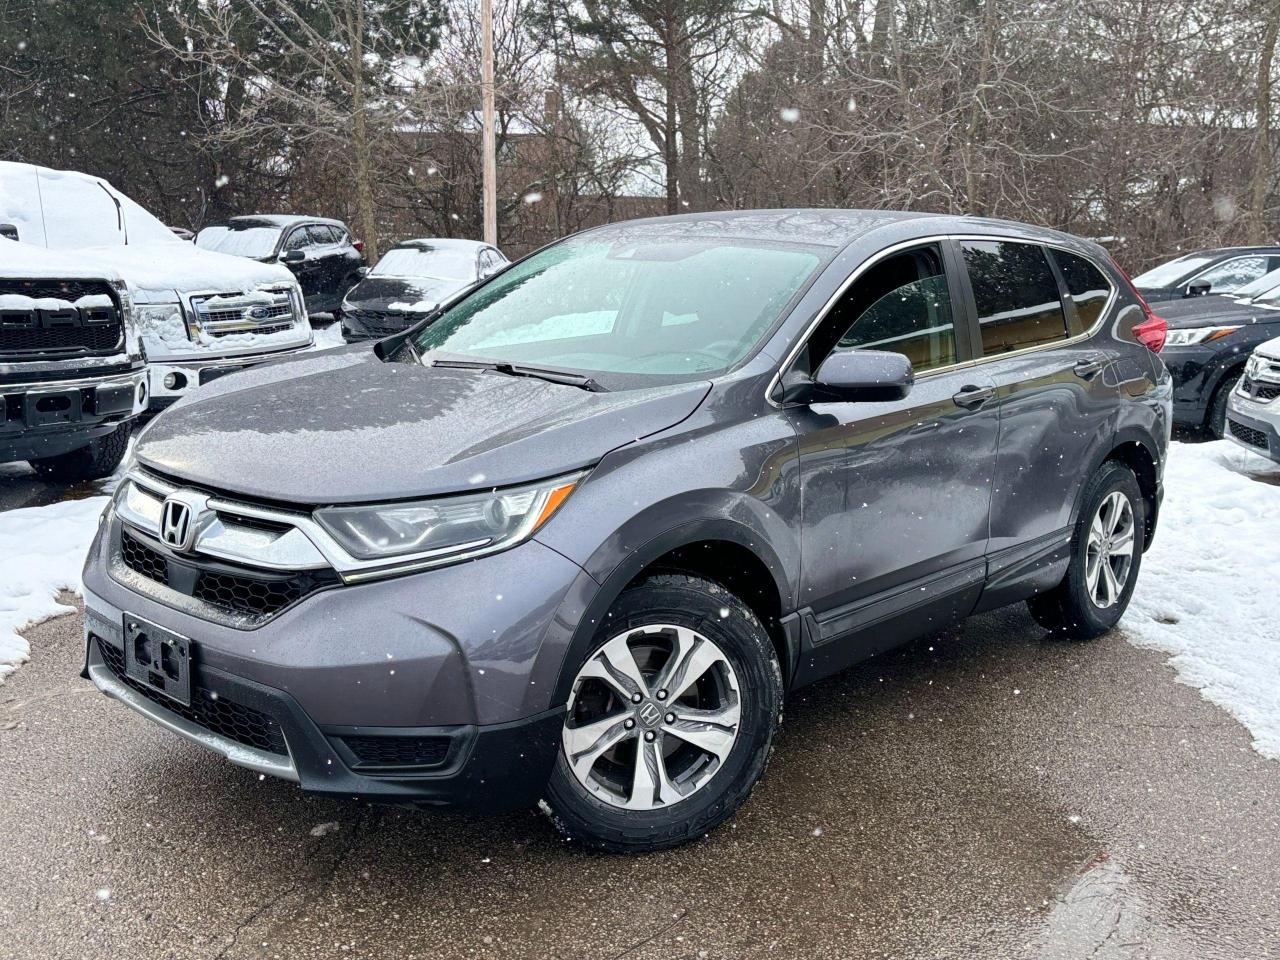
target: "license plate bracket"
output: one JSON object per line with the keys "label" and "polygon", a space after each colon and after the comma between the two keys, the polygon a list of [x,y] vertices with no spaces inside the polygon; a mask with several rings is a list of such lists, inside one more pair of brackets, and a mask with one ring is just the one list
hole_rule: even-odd
{"label": "license plate bracket", "polygon": [[24,418],[28,427],[34,427],[65,423],[78,423],[83,419],[82,398],[79,389],[54,391],[32,392],[27,394],[24,403]]}
{"label": "license plate bracket", "polygon": [[127,675],[136,682],[188,707],[191,702],[191,641],[187,638],[135,616],[124,614],[124,658]]}

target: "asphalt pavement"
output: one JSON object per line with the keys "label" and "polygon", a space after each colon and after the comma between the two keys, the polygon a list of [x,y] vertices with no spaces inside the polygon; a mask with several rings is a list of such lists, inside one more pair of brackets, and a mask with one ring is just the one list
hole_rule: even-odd
{"label": "asphalt pavement", "polygon": [[1015,607],[882,656],[793,697],[767,776],[734,821],[701,842],[666,853],[630,858],[591,854],[561,840],[537,810],[492,820],[303,796],[294,786],[235,768],[137,717],[79,679],[80,622],[70,615],[28,630],[34,659],[0,687],[0,958],[514,958],[1002,958],[1248,958],[1280,956],[1280,765],[1252,752],[1246,730],[1173,676],[1158,654],[1133,648],[1117,633],[1087,645],[1049,640]]}

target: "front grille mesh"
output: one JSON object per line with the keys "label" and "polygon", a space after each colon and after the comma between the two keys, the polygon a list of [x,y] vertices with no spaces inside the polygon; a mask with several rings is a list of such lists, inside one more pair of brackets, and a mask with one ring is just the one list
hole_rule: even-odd
{"label": "front grille mesh", "polygon": [[448,736],[342,736],[342,741],[357,760],[356,768],[427,767],[439,766],[446,761],[451,740]]}
{"label": "front grille mesh", "polygon": [[125,668],[123,651],[95,636],[95,641],[104,662],[118,680],[146,698],[188,721],[221,736],[248,747],[283,756],[289,755],[285,740],[279,725],[267,714],[236,702],[228,696],[193,684],[191,706],[183,705],[151,689],[128,676]]}
{"label": "front grille mesh", "polygon": [[1228,426],[1232,435],[1248,445],[1265,450],[1267,449],[1267,438],[1263,432],[1249,427],[1234,420],[1228,419]]}
{"label": "front grille mesh", "polygon": [[397,312],[362,309],[348,311],[348,316],[369,334],[373,336],[385,336],[403,331],[421,319],[420,315]]}
{"label": "front grille mesh", "polygon": [[1280,385],[1271,384],[1253,380],[1246,376],[1242,380],[1241,393],[1255,400],[1265,402],[1272,400],[1280,395]]}
{"label": "front grille mesh", "polygon": [[[54,311],[59,316],[51,321],[50,311],[24,308],[0,308],[0,354],[80,355],[111,353],[121,345],[123,329],[117,308],[105,306]],[[0,295],[18,295],[36,300],[50,298],[70,304],[85,296],[107,296],[114,305],[117,301],[111,286],[103,281],[69,281],[0,279]]]}
{"label": "front grille mesh", "polygon": [[264,621],[304,597],[338,581],[333,571],[304,571],[283,575],[255,575],[249,571],[232,571],[221,565],[213,566],[201,558],[177,559],[169,556],[127,529],[122,529],[120,540],[120,557],[125,567],[149,581],[177,591],[227,614],[252,621]]}

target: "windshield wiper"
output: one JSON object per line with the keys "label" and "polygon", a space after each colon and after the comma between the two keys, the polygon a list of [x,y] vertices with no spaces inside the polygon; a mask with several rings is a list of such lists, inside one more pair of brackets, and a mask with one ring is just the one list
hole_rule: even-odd
{"label": "windshield wiper", "polygon": [[591,392],[608,392],[606,388],[593,378],[589,376],[503,362],[474,361],[466,360],[438,360],[433,362],[432,366],[451,368],[462,368],[490,370],[512,376],[528,377],[554,383],[573,386]]}

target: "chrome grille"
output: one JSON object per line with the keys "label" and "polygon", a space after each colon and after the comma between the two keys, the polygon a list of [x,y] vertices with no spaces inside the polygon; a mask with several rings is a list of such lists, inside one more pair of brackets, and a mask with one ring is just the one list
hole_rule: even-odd
{"label": "chrome grille", "polygon": [[282,332],[294,326],[299,319],[289,290],[273,290],[241,295],[230,294],[193,297],[191,303],[197,324],[203,332],[214,338],[243,334],[266,334]]}

